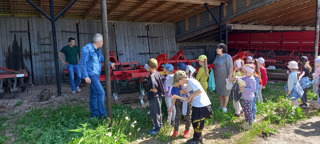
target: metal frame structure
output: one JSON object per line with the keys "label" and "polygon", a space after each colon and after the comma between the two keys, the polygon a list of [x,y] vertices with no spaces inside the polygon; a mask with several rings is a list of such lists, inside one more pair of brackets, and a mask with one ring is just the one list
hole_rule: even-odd
{"label": "metal frame structure", "polygon": [[56,28],[55,23],[71,6],[78,0],[74,0],[69,3],[56,17],[54,14],[54,9],[53,0],[49,0],[50,13],[50,17],[41,9],[30,0],[25,0],[38,11],[44,16],[51,22],[52,30],[53,46],[54,50],[55,64],[56,80],[57,86],[57,92],[58,96],[61,96],[61,89],[60,76],[59,67],[58,54],[57,45],[56,32]]}

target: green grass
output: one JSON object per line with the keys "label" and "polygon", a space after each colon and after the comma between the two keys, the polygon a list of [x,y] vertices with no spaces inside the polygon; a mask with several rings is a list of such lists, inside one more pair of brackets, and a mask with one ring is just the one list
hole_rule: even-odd
{"label": "green grass", "polygon": [[228,131],[223,133],[222,132],[221,137],[226,138],[230,138],[232,135],[233,134],[229,132],[231,131]]}
{"label": "green grass", "polygon": [[[24,115],[17,118],[15,125],[15,131],[17,135],[15,143],[68,143],[72,144],[79,143],[129,143],[143,137],[149,137],[147,131],[152,129],[152,123],[146,109],[133,109],[128,106],[122,105],[113,105],[113,114],[114,120],[112,124],[107,120],[103,120],[90,118],[90,112],[86,107],[82,106],[61,105],[57,108],[53,108],[33,109]],[[264,104],[257,103],[257,116],[263,118],[263,121],[254,125],[249,131],[245,131],[243,136],[238,141],[238,143],[248,143],[254,140],[255,136],[263,134],[277,133],[273,128],[274,125],[284,125],[288,123],[293,123],[306,117],[301,109],[291,105],[289,100],[285,96],[283,88],[285,84],[281,83],[279,84],[268,84],[266,89],[263,90]],[[234,117],[233,118],[234,110],[232,103],[232,99],[229,100],[227,113],[223,113],[218,109],[219,103],[217,96],[212,93],[209,95],[214,113],[213,117],[205,121],[205,125],[219,124],[223,128],[230,127],[234,127],[241,130],[240,126],[241,122]],[[166,143],[172,140],[170,136],[174,128],[166,124],[165,119],[166,106],[164,105],[163,116],[164,125],[159,134],[153,137],[160,143]],[[228,131],[220,135],[224,138],[229,138],[234,134]],[[1,120],[1,130],[3,124],[7,119]],[[0,136],[0,143],[6,141]],[[313,98],[312,93],[308,93],[308,96]]]}
{"label": "green grass", "polygon": [[[120,143],[127,142],[134,140],[141,136],[146,129],[151,129],[152,125],[146,111],[142,111],[138,109],[132,109],[127,106],[113,105],[113,111],[114,123],[111,125],[116,125],[109,128],[110,122],[105,120],[101,120],[96,118],[90,118],[90,112],[85,107],[79,106],[62,105],[55,109],[50,108],[40,109],[33,109],[24,116],[17,119],[17,125],[15,129],[19,136],[16,142],[19,143],[77,143],[81,141],[84,143],[89,143],[93,142],[92,140],[112,141]],[[105,138],[108,137],[108,140]]]}
{"label": "green grass", "polygon": [[236,143],[241,144],[247,144],[253,141],[257,135],[265,134],[267,136],[274,133],[279,133],[276,130],[270,127],[269,121],[263,121],[265,122],[257,123],[253,124],[252,128],[249,130],[244,132],[244,133],[243,137],[237,140]]}
{"label": "green grass", "polygon": [[21,106],[23,103],[22,99],[21,101],[17,102],[14,107]]}
{"label": "green grass", "polygon": [[4,143],[8,137],[5,136],[6,126],[7,128],[6,121],[9,119],[6,117],[0,117],[0,144]]}

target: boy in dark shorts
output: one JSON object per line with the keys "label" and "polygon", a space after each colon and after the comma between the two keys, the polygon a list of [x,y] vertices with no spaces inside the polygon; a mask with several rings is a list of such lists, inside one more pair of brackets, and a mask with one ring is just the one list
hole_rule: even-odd
{"label": "boy in dark shorts", "polygon": [[164,94],[164,83],[165,77],[162,76],[156,69],[158,65],[158,63],[156,59],[152,58],[146,63],[148,64],[148,68],[150,72],[150,74],[148,78],[148,82],[147,95],[149,101],[150,107],[150,115],[154,125],[154,129],[150,130],[149,133],[150,134],[155,134],[159,133],[160,130],[162,125],[162,113],[161,111],[162,97]]}
{"label": "boy in dark shorts", "polygon": [[187,141],[187,143],[203,143],[202,138],[202,131],[204,127],[204,122],[206,118],[211,118],[213,113],[211,108],[211,104],[210,100],[208,96],[198,81],[194,79],[189,79],[184,71],[178,70],[174,75],[174,80],[173,85],[179,84],[180,85],[187,85],[185,89],[186,93],[188,96],[188,98],[175,95],[172,96],[172,98],[179,99],[187,101],[191,104],[192,108],[192,112],[191,119],[194,130],[193,139]]}

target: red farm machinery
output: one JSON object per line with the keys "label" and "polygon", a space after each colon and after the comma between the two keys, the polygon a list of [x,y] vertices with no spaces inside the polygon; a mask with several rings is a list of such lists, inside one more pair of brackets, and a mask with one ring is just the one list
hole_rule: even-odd
{"label": "red farm machinery", "polygon": [[18,71],[2,67],[0,67],[0,98],[3,98],[4,96],[5,91],[9,91],[12,95],[13,94],[19,91],[20,88],[22,92],[26,90],[27,86],[24,79],[28,77],[28,73],[27,71],[22,69],[18,70]]}
{"label": "red farm machinery", "polygon": [[[118,94],[122,93],[139,92],[139,98],[142,105],[144,103],[143,99],[145,98],[145,90],[147,79],[150,73],[144,69],[144,65],[138,65],[138,62],[119,62],[116,57],[113,51],[110,51],[110,61],[114,63],[117,69],[111,71],[110,75],[111,79],[112,87],[112,93],[116,101],[118,98]],[[169,59],[168,54],[161,54],[156,57],[158,64],[157,70],[162,74],[165,75],[163,71],[163,67],[160,65],[169,63],[173,65],[176,72],[176,64],[181,62],[194,66],[198,70],[197,60],[195,59],[190,60],[185,58],[184,51],[180,49],[175,55],[170,58]],[[233,55],[233,60],[239,59],[244,59],[250,54],[249,51],[238,52],[234,57]],[[102,71],[100,76],[100,80],[103,85],[105,82],[105,74],[103,66]],[[68,73],[66,69],[63,71],[64,79]],[[214,70],[214,66],[209,63],[208,67],[212,67]]]}
{"label": "red farm machinery", "polygon": [[314,58],[314,39],[315,41],[314,31],[299,31],[295,32],[283,32],[261,33],[249,33],[229,34],[228,39],[228,48],[235,53],[239,51],[247,50],[251,52],[251,56],[258,57],[264,57],[267,65],[273,65],[279,67],[285,67],[288,61],[294,60],[298,61],[300,56],[304,55],[308,57],[310,62],[312,63]]}

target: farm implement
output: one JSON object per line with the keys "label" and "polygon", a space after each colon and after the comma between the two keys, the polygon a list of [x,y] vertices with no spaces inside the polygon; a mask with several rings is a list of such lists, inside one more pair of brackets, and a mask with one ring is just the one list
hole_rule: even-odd
{"label": "farm implement", "polygon": [[24,78],[28,77],[28,75],[27,71],[22,69],[17,71],[11,69],[3,68],[5,67],[0,67],[0,98],[3,98],[4,96],[5,91],[7,90],[12,94],[18,92],[20,88],[23,93],[26,89],[26,86],[24,80]]}
{"label": "farm implement", "polygon": [[273,65],[281,68],[286,67],[287,63],[292,60],[298,61],[300,56],[304,55],[309,58],[310,63],[313,63],[314,55],[314,42],[315,38],[314,35],[314,31],[299,31],[295,32],[283,32],[261,33],[250,33],[228,34],[228,48],[234,52],[246,50],[250,51],[252,55],[257,58],[260,57],[264,57],[267,65]]}
{"label": "farm implement", "polygon": [[[146,70],[145,70],[143,65],[138,65],[138,62],[119,62],[116,57],[113,51],[110,51],[110,61],[113,62],[116,68],[115,70],[111,70],[110,76],[112,85],[112,93],[115,100],[119,100],[118,94],[124,93],[139,92],[139,99],[141,104],[143,104],[145,96],[145,91],[147,79],[150,73]],[[177,70],[176,65],[181,62],[185,63],[187,65],[191,65],[196,68],[196,72],[200,68],[197,63],[198,60],[194,59],[186,59],[183,50],[179,50],[175,55],[170,58],[169,59],[168,54],[161,54],[156,57],[158,64],[157,70],[163,75],[166,75],[163,71],[163,67],[161,65],[169,63],[173,65],[175,69],[174,69],[173,73]],[[233,56],[233,60],[246,58],[251,53],[248,51],[240,52]],[[105,85],[105,74],[103,66],[102,71],[100,77],[100,82]],[[68,73],[66,69],[63,72],[65,78]],[[215,69],[213,65],[209,63],[208,67]]]}

